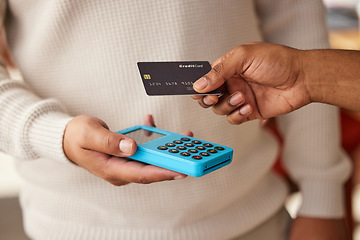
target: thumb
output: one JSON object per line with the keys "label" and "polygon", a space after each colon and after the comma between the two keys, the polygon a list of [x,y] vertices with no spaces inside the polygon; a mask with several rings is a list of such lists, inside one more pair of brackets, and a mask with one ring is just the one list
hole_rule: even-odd
{"label": "thumb", "polygon": [[227,80],[231,78],[235,75],[241,74],[246,68],[244,67],[247,60],[245,52],[241,50],[245,47],[243,46],[239,46],[229,54],[225,55],[227,57],[222,59],[222,61],[216,61],[216,65],[214,65],[212,69],[205,75],[196,81],[193,86],[194,90],[200,93],[204,93],[212,91],[218,88],[224,84]]}
{"label": "thumb", "polygon": [[89,133],[89,148],[93,150],[111,155],[121,157],[125,157],[133,155],[136,151],[137,147],[135,140],[124,135],[112,132],[106,128],[100,127]]}

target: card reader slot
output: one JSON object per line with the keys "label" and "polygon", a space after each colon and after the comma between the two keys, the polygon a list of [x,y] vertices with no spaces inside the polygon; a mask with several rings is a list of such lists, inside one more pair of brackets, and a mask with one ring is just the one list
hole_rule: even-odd
{"label": "card reader slot", "polygon": [[224,165],[225,165],[232,160],[230,159],[232,158],[228,157],[229,158],[221,162],[210,167],[205,168],[203,171],[205,173],[209,171],[214,168]]}

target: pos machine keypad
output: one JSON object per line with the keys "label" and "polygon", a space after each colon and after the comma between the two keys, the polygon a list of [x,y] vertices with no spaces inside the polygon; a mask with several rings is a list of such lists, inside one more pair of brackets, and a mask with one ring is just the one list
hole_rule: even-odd
{"label": "pos machine keypad", "polygon": [[200,160],[204,157],[208,157],[212,154],[217,154],[218,152],[217,150],[221,151],[225,149],[226,148],[219,146],[215,146],[214,148],[213,144],[207,142],[203,142],[199,140],[192,140],[189,138],[182,137],[184,138],[174,140],[170,143],[166,143],[165,146],[161,145],[156,148],[163,151],[167,151],[174,154],[179,154],[180,156],[187,157],[191,157],[196,160]]}

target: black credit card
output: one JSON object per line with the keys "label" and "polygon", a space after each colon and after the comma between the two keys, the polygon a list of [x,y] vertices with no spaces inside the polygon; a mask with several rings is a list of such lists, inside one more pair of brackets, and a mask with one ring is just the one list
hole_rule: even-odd
{"label": "black credit card", "polygon": [[221,91],[218,89],[205,94],[196,92],[193,88],[193,83],[211,70],[211,66],[209,62],[205,61],[184,61],[180,62],[139,62],[137,63],[140,73],[147,95],[153,96],[162,95],[221,95]]}

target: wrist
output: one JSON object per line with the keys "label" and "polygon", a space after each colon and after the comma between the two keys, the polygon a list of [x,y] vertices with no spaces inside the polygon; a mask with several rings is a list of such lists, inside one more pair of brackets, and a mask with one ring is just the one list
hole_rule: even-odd
{"label": "wrist", "polygon": [[300,80],[303,84],[305,92],[305,99],[307,99],[307,103],[316,102],[322,102],[322,91],[323,89],[320,76],[318,78],[320,69],[317,65],[318,65],[317,56],[314,50],[300,50],[299,59],[300,59],[299,82]]}

